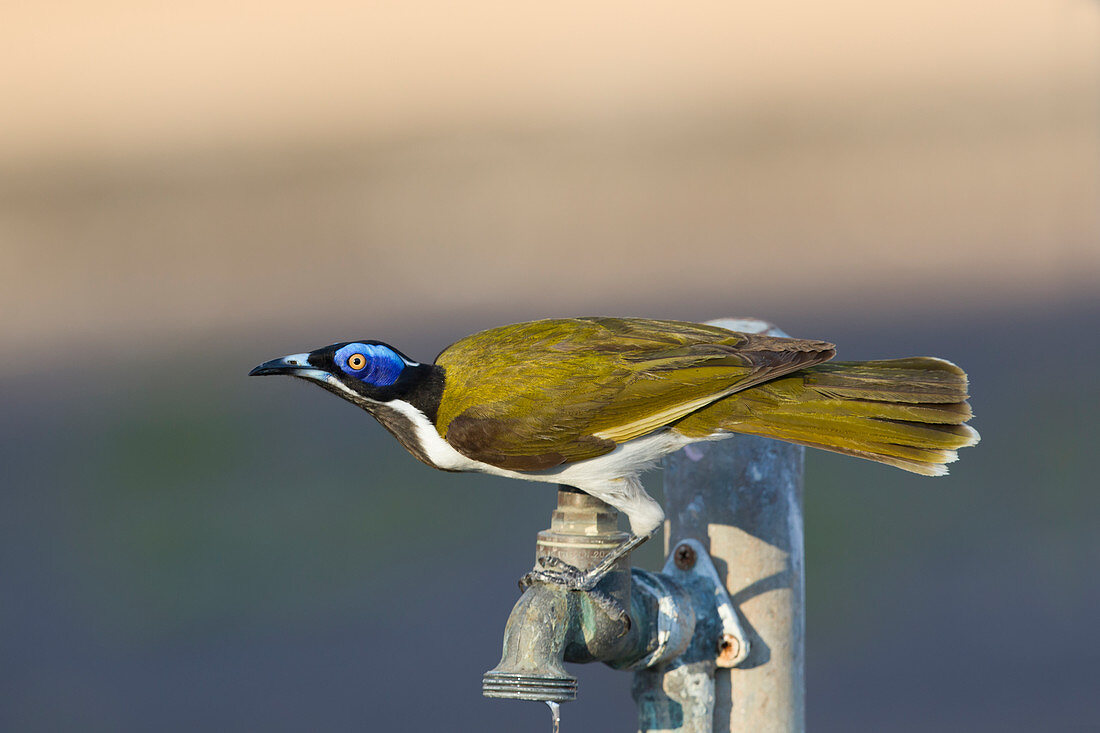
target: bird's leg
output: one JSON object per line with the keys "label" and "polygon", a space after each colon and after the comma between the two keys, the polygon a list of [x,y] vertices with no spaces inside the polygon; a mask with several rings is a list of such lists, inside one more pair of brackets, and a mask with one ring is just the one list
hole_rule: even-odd
{"label": "bird's leg", "polygon": [[585,583],[589,588],[593,587],[607,574],[620,559],[626,556],[632,551],[652,537],[656,530],[655,529],[644,535],[634,535],[613,550],[596,566],[583,573]]}

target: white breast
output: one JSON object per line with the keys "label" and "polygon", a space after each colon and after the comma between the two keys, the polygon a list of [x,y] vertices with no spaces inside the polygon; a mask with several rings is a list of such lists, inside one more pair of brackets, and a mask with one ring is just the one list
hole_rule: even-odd
{"label": "white breast", "polygon": [[661,457],[694,441],[670,430],[659,431],[621,444],[607,454],[586,460],[570,463],[546,471],[523,472],[500,468],[465,456],[445,441],[422,413],[407,402],[396,400],[384,403],[406,417],[413,426],[422,451],[437,468],[458,471],[470,471],[540,482],[570,485],[597,497],[626,513],[635,534],[646,534],[660,524],[664,517],[661,507],[643,491],[637,476],[655,464]]}

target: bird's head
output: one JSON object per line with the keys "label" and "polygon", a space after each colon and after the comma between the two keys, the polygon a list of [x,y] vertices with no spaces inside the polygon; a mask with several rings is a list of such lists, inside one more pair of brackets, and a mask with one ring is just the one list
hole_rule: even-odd
{"label": "bird's head", "polygon": [[376,340],[337,343],[306,353],[293,354],[266,362],[252,369],[248,376],[286,375],[312,381],[327,390],[366,409],[378,404],[404,398],[430,375],[433,367],[415,362],[393,347]]}

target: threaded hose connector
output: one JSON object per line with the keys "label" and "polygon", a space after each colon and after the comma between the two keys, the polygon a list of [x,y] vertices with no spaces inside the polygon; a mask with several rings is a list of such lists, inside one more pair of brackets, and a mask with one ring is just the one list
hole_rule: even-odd
{"label": "threaded hose connector", "polygon": [[577,692],[577,679],[570,676],[559,677],[506,673],[490,671],[483,676],[483,693],[485,697],[536,701],[563,702],[575,700]]}

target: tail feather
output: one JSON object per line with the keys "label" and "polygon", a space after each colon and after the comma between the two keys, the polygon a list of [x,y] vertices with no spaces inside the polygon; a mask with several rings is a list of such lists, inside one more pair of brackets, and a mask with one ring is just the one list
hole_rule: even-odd
{"label": "tail feather", "polygon": [[822,395],[845,399],[860,399],[891,402],[914,403],[947,403],[964,401],[967,396],[967,377],[963,370],[949,361],[930,357],[914,357],[905,359],[859,362],[835,362],[818,365],[803,371],[804,385]]}
{"label": "tail feather", "polygon": [[953,451],[941,456],[935,456],[925,460],[916,460],[890,454],[888,446],[868,446],[868,450],[844,449],[804,440],[792,440],[791,442],[808,447],[821,449],[865,459],[889,465],[918,474],[930,476],[938,476],[947,475],[948,470],[945,464],[957,460],[957,454]]}
{"label": "tail feather", "polygon": [[957,459],[957,449],[978,443],[979,433],[965,424],[972,414],[967,399],[967,377],[959,367],[940,359],[920,357],[896,360],[820,364],[737,393],[697,411],[675,425],[676,430],[694,438],[730,432],[759,435],[872,460],[926,475],[944,475],[947,471],[944,465]]}

